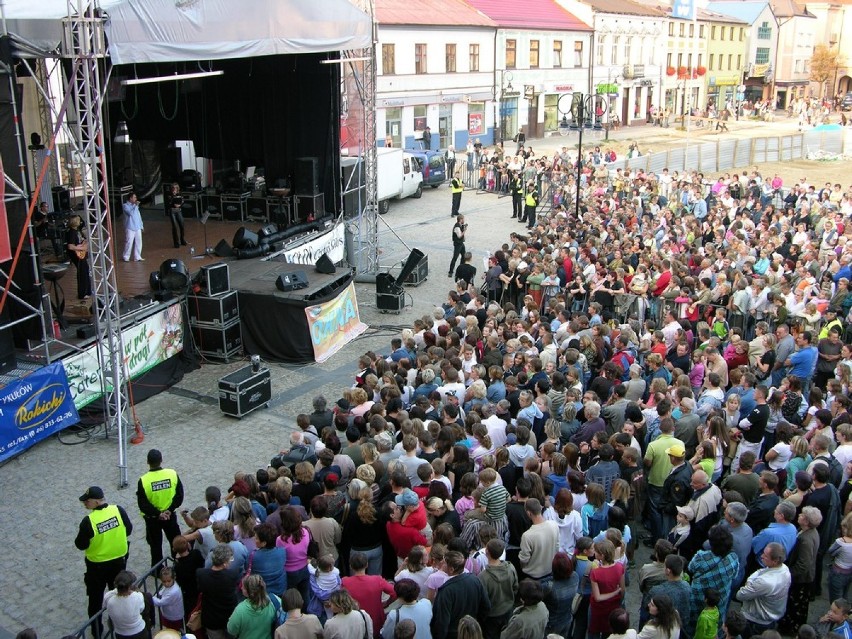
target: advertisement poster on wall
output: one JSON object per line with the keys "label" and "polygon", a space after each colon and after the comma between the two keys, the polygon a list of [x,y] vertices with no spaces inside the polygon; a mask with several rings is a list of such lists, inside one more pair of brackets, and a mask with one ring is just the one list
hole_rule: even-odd
{"label": "advertisement poster on wall", "polygon": [[469,131],[468,131],[470,135],[480,135],[484,133],[484,127],[483,114],[479,113],[470,113],[469,116]]}

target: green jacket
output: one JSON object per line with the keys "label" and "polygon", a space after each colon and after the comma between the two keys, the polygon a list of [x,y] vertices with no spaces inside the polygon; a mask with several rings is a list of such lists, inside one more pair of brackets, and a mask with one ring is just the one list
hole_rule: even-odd
{"label": "green jacket", "polygon": [[490,616],[501,616],[511,611],[514,606],[515,597],[518,591],[518,578],[514,566],[504,560],[497,566],[488,565],[478,576],[491,602]]}

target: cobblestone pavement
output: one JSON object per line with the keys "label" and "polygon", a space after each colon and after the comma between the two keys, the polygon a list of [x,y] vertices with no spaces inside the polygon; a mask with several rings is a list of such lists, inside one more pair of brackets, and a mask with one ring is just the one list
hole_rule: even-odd
{"label": "cobblestone pavement", "polygon": [[[142,522],[135,504],[135,484],[145,469],[145,453],[152,447],[162,450],[165,465],[177,469],[186,488],[186,508],[202,505],[205,486],[212,485],[227,488],[235,471],[262,468],[286,440],[297,413],[310,410],[312,396],[322,393],[332,402],[353,382],[358,356],[368,350],[389,353],[390,338],[445,299],[452,282],[446,275],[451,254],[450,192],[447,187],[425,190],[422,199],[393,202],[389,213],[379,221],[382,269],[398,265],[410,252],[399,239],[429,255],[430,275],[425,284],[407,288],[410,306],[398,315],[381,313],[376,309],[373,285],[356,284],[361,318],[371,329],[322,365],[291,366],[271,363],[273,398],[268,409],[260,409],[241,421],[223,416],[218,409],[217,379],[245,364],[237,361],[227,365],[206,364],[174,387],[135,407],[145,431],[145,443],[129,447],[127,462],[130,486],[118,490],[117,449],[115,437],[105,438],[102,432],[86,441],[67,438],[78,445],[64,445],[53,437],[0,467],[0,524],[7,540],[6,558],[0,577],[0,627],[13,633],[32,625],[42,637],[62,636],[85,622],[86,600],[82,581],[83,557],[73,544],[79,522],[86,513],[77,498],[91,483],[103,486],[108,500],[126,507],[135,525],[130,552],[129,569],[143,573],[150,560]],[[522,228],[511,217],[511,199],[468,191],[463,194],[461,209],[469,222],[468,244],[480,273],[485,252],[505,241],[510,231]],[[660,136],[659,129],[642,128],[614,132],[613,137]],[[562,145],[563,137],[531,142],[541,155]],[[628,594],[629,608],[635,619],[638,604],[636,576]],[[642,545],[635,555],[639,566],[647,559],[647,551]],[[811,607],[821,612],[827,608],[824,600]]]}

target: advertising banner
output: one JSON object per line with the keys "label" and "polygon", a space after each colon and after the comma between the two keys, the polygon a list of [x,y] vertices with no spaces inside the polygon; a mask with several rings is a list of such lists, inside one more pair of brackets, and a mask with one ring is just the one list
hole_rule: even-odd
{"label": "advertising banner", "polygon": [[333,300],[322,304],[307,307],[305,310],[310,331],[316,362],[323,363],[346,344],[365,331],[369,327],[360,321],[354,281]]}
{"label": "advertising banner", "polygon": [[0,463],[22,452],[40,441],[61,430],[78,422],[79,416],[73,401],[65,371],[61,363],[57,362],[44,367],[25,377],[4,387],[0,392]]}
{"label": "advertising banner", "polygon": [[[183,350],[182,308],[180,304],[175,304],[157,313],[122,331],[124,354],[123,359],[130,378],[134,378]],[[74,404],[79,409],[100,398],[105,384],[107,392],[112,390],[110,379],[104,380],[99,364],[96,344],[81,353],[63,361]]]}
{"label": "advertising banner", "polygon": [[469,135],[480,135],[484,133],[483,113],[470,113],[468,117],[469,117]]}
{"label": "advertising banner", "polygon": [[[343,260],[345,247],[344,234],[344,225],[341,223],[336,225],[331,231],[300,246],[281,253],[286,263],[306,265],[315,265],[322,255],[328,255],[329,259],[335,264]],[[275,261],[281,261],[279,256]]]}

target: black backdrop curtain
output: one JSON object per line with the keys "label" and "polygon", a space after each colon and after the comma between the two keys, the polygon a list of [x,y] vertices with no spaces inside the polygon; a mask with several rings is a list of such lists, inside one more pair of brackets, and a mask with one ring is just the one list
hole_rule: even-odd
{"label": "black backdrop curtain", "polygon": [[182,63],[117,66],[113,71],[113,80],[195,72],[202,68],[224,71],[223,75],[185,81],[126,86],[122,100],[110,103],[110,122],[113,130],[121,119],[127,122],[133,140],[157,140],[167,143],[177,140],[192,140],[199,156],[230,162],[240,160],[243,170],[249,166],[264,167],[268,185],[276,179],[294,175],[296,157],[317,157],[327,210],[333,210],[331,203],[336,202],[334,176],[339,174],[339,64],[320,64],[328,56],[324,54],[304,54],[261,57],[189,64]]}

